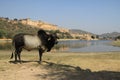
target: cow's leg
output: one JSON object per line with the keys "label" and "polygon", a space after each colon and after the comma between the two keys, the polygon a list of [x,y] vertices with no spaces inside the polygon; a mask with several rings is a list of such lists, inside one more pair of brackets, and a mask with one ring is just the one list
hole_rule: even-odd
{"label": "cow's leg", "polygon": [[18,52],[17,52],[20,63],[21,63],[21,54],[22,48],[19,48]]}
{"label": "cow's leg", "polygon": [[42,55],[44,51],[45,50],[39,49],[39,63],[41,63],[42,59]]}
{"label": "cow's leg", "polygon": [[22,53],[18,53],[19,62],[21,63],[21,59],[20,54]]}
{"label": "cow's leg", "polygon": [[19,48],[15,43],[15,53],[14,51],[15,57],[15,62],[17,62],[17,57],[19,49]]}
{"label": "cow's leg", "polygon": [[23,48],[19,48],[17,47],[15,51],[15,62],[19,61],[17,59],[18,56],[20,63],[21,61],[21,57],[20,56],[22,49]]}
{"label": "cow's leg", "polygon": [[15,53],[15,63],[17,60],[17,51],[16,49],[14,55]]}

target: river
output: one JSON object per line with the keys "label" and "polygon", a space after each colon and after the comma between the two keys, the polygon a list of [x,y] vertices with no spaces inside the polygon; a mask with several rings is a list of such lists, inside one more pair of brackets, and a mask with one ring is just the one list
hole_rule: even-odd
{"label": "river", "polygon": [[67,41],[60,41],[58,45],[56,46],[61,46],[58,48],[61,48],[56,51],[69,52],[103,52],[116,51],[120,51],[120,47],[116,47],[109,44],[113,41],[109,40],[93,40],[89,41],[83,40],[71,40]]}

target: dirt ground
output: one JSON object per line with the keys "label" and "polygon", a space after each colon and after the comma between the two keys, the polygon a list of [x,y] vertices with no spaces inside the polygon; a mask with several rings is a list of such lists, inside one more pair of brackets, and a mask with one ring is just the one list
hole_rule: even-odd
{"label": "dirt ground", "polygon": [[39,77],[37,77],[37,75],[42,74],[47,74],[47,70],[39,66],[35,66],[37,67],[30,65],[34,63],[31,62],[31,63],[15,64],[9,63],[8,62],[4,62],[5,64],[9,64],[9,66],[4,66],[2,70],[0,72],[0,80],[50,80],[48,79],[43,79]]}
{"label": "dirt ground", "polygon": [[[19,63],[14,63],[14,61],[9,59],[10,55],[10,51],[1,51],[0,49],[0,80],[120,80],[120,52],[115,52],[104,54],[100,54],[96,56],[97,55],[93,53],[88,55],[88,53],[84,54],[76,54],[70,53],[70,56],[68,53],[62,54],[63,53],[44,54],[43,61],[40,65],[38,62],[38,57],[35,57],[38,55],[29,54],[28,52],[24,52],[27,54],[21,56],[23,60],[21,64],[18,62]],[[34,51],[30,53],[36,53]],[[105,56],[107,59],[102,59],[105,58]],[[106,55],[108,56],[110,57],[107,57],[106,56]],[[99,57],[99,58],[96,57],[100,56]],[[93,61],[91,62],[89,62],[89,61]],[[115,54],[114,56],[112,55]],[[77,56],[74,56],[75,55]],[[80,60],[82,61],[79,61]],[[96,64],[97,63],[99,64]],[[102,69],[99,69],[100,68]]]}

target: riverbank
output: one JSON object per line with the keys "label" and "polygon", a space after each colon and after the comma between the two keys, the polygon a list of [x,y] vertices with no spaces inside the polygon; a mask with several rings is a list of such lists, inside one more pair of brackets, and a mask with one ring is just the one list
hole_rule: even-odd
{"label": "riverbank", "polygon": [[11,42],[13,41],[10,39],[0,39],[0,43],[4,43]]}
{"label": "riverbank", "polygon": [[120,52],[110,52],[88,53],[90,52],[86,53],[53,53],[55,52],[48,53],[44,53],[43,58],[43,62],[40,64],[37,63],[38,59],[38,52],[36,51],[27,52],[29,51],[23,51],[21,57],[23,61],[22,60],[22,64],[14,64],[13,60],[10,60],[11,51],[0,50],[0,80],[38,80],[89,80],[119,80],[120,78],[120,57]]}
{"label": "riverbank", "polygon": [[116,40],[118,41],[113,41],[111,44],[114,46],[120,47],[120,40]]}

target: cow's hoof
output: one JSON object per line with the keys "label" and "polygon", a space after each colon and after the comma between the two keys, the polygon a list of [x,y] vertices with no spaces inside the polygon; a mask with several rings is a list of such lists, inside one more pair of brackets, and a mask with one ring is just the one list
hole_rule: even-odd
{"label": "cow's hoof", "polygon": [[38,64],[41,64],[42,62],[43,61],[38,61]]}

